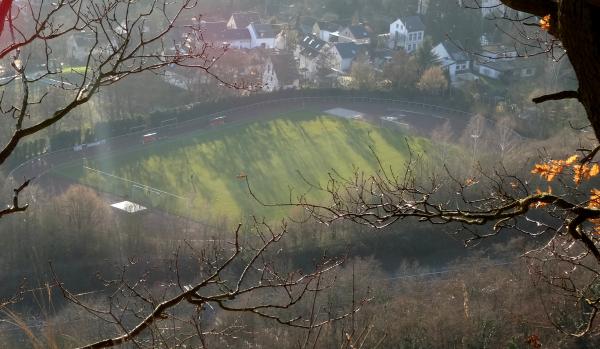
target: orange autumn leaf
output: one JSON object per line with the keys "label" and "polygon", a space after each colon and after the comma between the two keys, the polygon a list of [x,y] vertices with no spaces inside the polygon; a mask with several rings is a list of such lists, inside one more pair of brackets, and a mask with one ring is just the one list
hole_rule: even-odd
{"label": "orange autumn leaf", "polygon": [[475,177],[470,177],[472,178],[467,178],[465,182],[465,186],[470,186],[474,184],[478,183],[478,182]]}
{"label": "orange autumn leaf", "polygon": [[588,180],[592,177],[597,176],[600,172],[600,168],[597,163],[591,166],[584,164],[582,165],[574,165],[573,167],[574,175],[573,180],[576,184],[580,184],[583,179]]}
{"label": "orange autumn leaf", "polygon": [[547,163],[543,164],[535,164],[533,169],[532,169],[531,173],[535,174],[539,174],[543,178],[550,182],[559,174],[561,174],[564,169],[566,162],[563,160],[552,160]]}
{"label": "orange autumn leaf", "polygon": [[547,31],[550,30],[550,23],[551,15],[547,15],[541,18],[539,22],[540,28]]}
{"label": "orange autumn leaf", "polygon": [[593,189],[592,188],[589,202],[588,207],[593,208],[600,208],[600,190],[596,189]]}
{"label": "orange autumn leaf", "polygon": [[[529,206],[533,208],[538,208],[542,207],[547,206],[547,203],[539,201],[535,201]],[[550,187],[549,186],[547,191],[542,191],[538,188],[536,191],[535,195],[540,195],[551,194],[552,192],[552,188]]]}
{"label": "orange autumn leaf", "polygon": [[593,224],[593,233],[598,234],[600,235],[600,219],[592,219],[588,220]]}
{"label": "orange autumn leaf", "polygon": [[577,161],[578,157],[578,155],[572,155],[572,156],[568,158],[565,162],[567,165],[571,165],[572,164],[576,161]]}

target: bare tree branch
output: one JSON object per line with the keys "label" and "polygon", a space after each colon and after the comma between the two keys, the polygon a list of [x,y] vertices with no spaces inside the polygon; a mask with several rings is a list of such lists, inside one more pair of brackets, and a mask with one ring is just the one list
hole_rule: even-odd
{"label": "bare tree branch", "polygon": [[576,91],[562,91],[556,93],[548,94],[534,98],[533,97],[532,101],[537,104],[552,100],[574,99],[579,99],[579,93]]}

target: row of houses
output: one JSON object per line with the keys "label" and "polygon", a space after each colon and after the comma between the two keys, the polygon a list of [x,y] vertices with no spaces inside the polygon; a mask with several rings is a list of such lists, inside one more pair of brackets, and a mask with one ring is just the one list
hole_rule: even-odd
{"label": "row of houses", "polygon": [[[307,81],[316,78],[318,74],[323,74],[323,63],[330,68],[330,78],[343,76],[351,67],[358,54],[369,54],[365,47],[352,42],[329,44],[315,35],[309,34],[302,39],[295,50],[293,55],[278,53],[269,57],[262,83],[266,91],[298,87],[300,77]],[[458,86],[467,81],[477,80],[483,77],[494,80],[516,80],[528,78],[537,74],[541,62],[535,57],[526,58],[518,57],[517,52],[508,48],[497,45],[485,45],[480,53],[469,53],[454,42],[444,41],[433,47],[432,51],[441,67],[447,72],[451,82],[454,86]],[[371,57],[371,62],[375,61],[375,57]]]}
{"label": "row of houses", "polygon": [[175,34],[177,39],[183,36],[189,36],[190,33],[197,33],[204,41],[222,44],[234,49],[251,49],[255,48],[272,49],[283,49],[285,46],[285,41],[281,31],[278,27],[271,24],[261,23],[257,13],[234,13],[229,20],[209,21],[199,20],[192,18],[188,23],[181,26],[179,32]]}
{"label": "row of houses", "polygon": [[432,49],[432,53],[438,58],[438,63],[447,71],[451,81],[455,86],[467,81],[471,81],[476,80],[482,77],[498,80],[511,80],[527,78],[536,75],[541,62],[535,57],[524,58],[519,56],[516,50],[500,45],[484,45],[480,52],[471,53],[461,48],[459,43],[444,41],[437,45]]}
{"label": "row of houses", "polygon": [[[288,88],[298,88],[301,80],[306,82],[315,81],[325,75],[333,80],[349,73],[354,61],[362,54],[378,70],[383,63],[390,60],[395,51],[402,50],[410,54],[415,52],[423,43],[426,35],[426,28],[419,15],[400,17],[390,22],[388,33],[374,33],[370,27],[361,23],[345,26],[333,22],[305,19],[296,23],[296,28],[292,29],[287,25],[264,23],[256,12],[236,12],[227,19],[217,20],[205,20],[193,18],[178,24],[173,32],[173,42],[183,42],[189,44],[189,40],[199,40],[220,44],[234,49],[245,50],[259,49],[264,58],[262,80],[264,91],[270,91]],[[445,41],[434,46],[432,52],[437,58],[440,65],[447,71],[452,83],[457,86],[462,82],[484,77],[493,79],[522,78],[534,75],[536,71],[536,64],[534,60],[515,60],[516,52],[487,44],[481,53],[473,54],[461,49],[456,43]],[[90,37],[84,33],[74,35],[68,42],[69,50],[76,59],[84,59],[88,51],[79,47],[89,46]],[[300,34],[294,47],[288,47],[288,34],[290,30],[295,30]],[[193,39],[191,34],[199,36]],[[499,57],[497,52],[504,52]]]}
{"label": "row of houses", "polygon": [[331,22],[319,21],[315,21],[313,25],[306,28],[306,23],[304,24],[305,28],[300,28],[301,32],[306,35],[311,34],[317,36],[321,41],[336,43],[352,42],[358,45],[369,45],[374,38],[384,39],[389,49],[403,49],[410,53],[416,50],[422,43],[425,37],[425,26],[420,16],[415,15],[396,19],[390,24],[388,33],[373,33],[371,28],[362,24],[357,24],[348,26],[344,26]]}

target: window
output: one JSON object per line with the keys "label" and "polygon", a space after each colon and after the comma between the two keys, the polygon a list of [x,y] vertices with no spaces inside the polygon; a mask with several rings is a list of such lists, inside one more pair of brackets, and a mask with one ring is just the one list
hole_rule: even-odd
{"label": "window", "polygon": [[422,38],[423,32],[418,32],[417,36],[417,40],[421,40]]}
{"label": "window", "polygon": [[396,25],[396,29],[398,29],[400,25],[399,24],[398,22]]}

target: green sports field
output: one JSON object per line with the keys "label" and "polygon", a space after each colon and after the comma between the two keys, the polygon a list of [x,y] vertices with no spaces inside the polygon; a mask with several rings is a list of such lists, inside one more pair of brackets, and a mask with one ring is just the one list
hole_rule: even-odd
{"label": "green sports field", "polygon": [[[261,121],[242,124],[233,123],[186,134],[174,139],[169,139],[106,155],[97,159],[76,162],[57,169],[55,173],[106,192],[180,215],[201,219],[227,218],[234,220],[253,214],[274,219],[290,213],[288,208],[274,208],[262,207],[249,195],[243,175],[246,175],[254,191],[267,203],[289,202],[291,189],[293,195],[306,192],[309,187],[306,182],[325,184],[332,169],[343,175],[351,174],[355,167],[370,174],[379,168],[370,148],[374,149],[382,161],[400,170],[408,155],[407,139],[415,153],[425,153],[432,146],[427,139],[409,136],[396,129],[380,128],[365,122],[318,115],[312,112],[300,111]],[[317,201],[326,197],[314,190],[307,195]]]}

